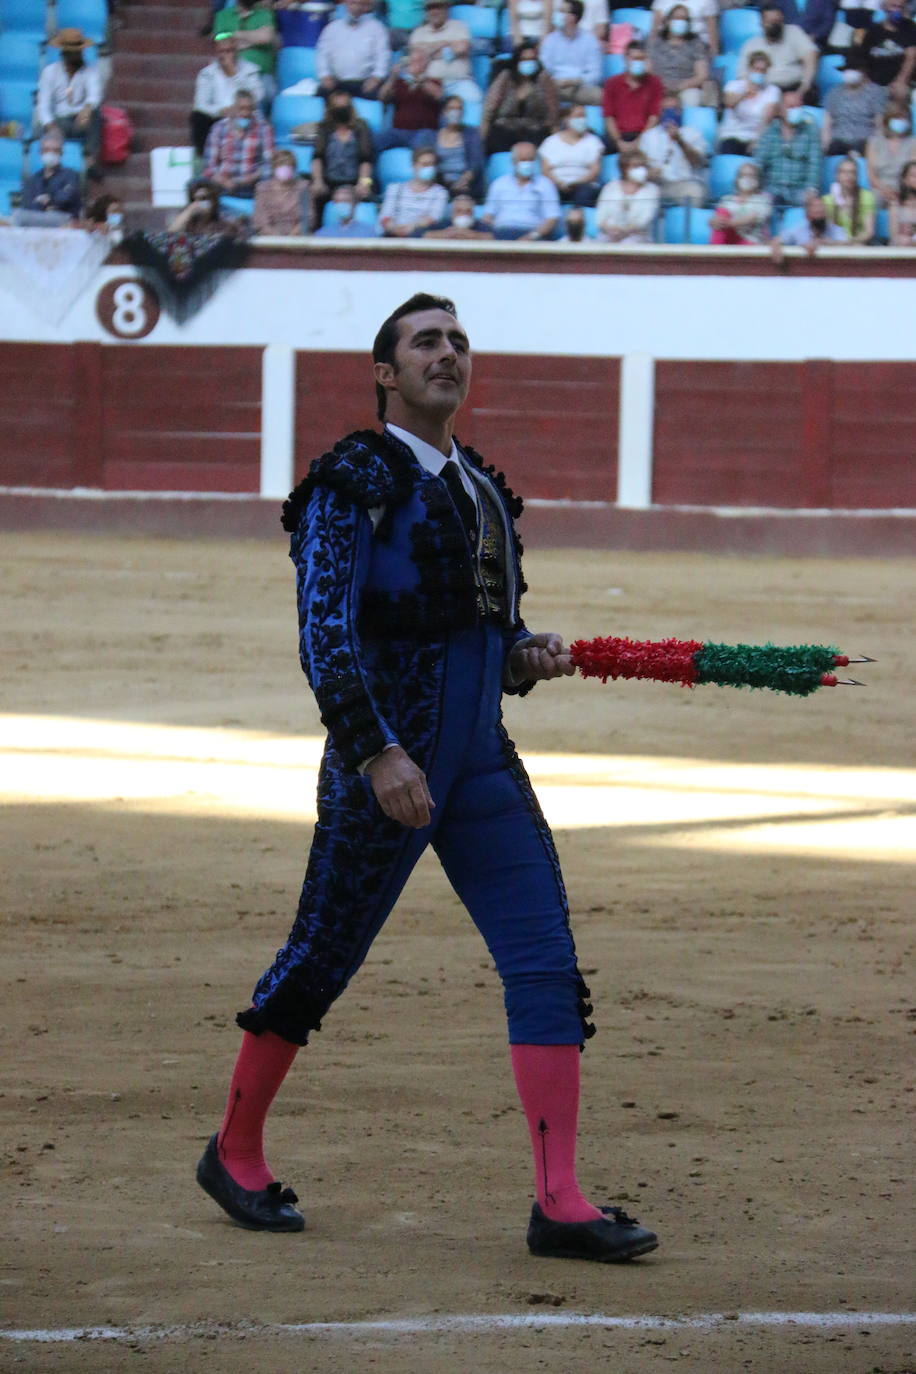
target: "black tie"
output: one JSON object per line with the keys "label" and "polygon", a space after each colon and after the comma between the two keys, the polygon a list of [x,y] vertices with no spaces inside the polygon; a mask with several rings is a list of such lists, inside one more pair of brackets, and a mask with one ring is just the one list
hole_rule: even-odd
{"label": "black tie", "polygon": [[440,474],[447,487],[467,533],[473,543],[476,533],[477,517],[476,504],[468,494],[462,482],[458,464],[450,458],[444,465]]}

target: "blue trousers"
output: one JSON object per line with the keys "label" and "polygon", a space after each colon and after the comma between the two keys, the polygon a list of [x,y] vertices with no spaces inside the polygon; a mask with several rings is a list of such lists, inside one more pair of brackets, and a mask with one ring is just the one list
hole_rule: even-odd
{"label": "blue trousers", "polygon": [[449,636],[435,741],[425,769],[435,808],[430,825],[419,831],[403,827],[383,816],[368,779],[338,770],[333,749],[326,751],[319,782],[318,820],[297,916],[288,940],[255,989],[252,1008],[237,1017],[240,1025],[255,1032],[266,1029],[301,1045],[357,971],[426,846],[432,844],[453,887],[482,934],[502,980],[511,1044],[580,1044],[590,1035],[588,993],[578,969],[564,886],[552,837],[513,745],[501,723],[500,701],[504,646],[500,631],[484,626]]}

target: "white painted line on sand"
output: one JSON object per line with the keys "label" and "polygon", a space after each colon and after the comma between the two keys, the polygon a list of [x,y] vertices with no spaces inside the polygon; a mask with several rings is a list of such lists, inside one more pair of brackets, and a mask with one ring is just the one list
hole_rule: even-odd
{"label": "white painted line on sand", "polygon": [[410,1336],[427,1333],[459,1333],[482,1334],[500,1330],[594,1326],[600,1328],[647,1331],[664,1330],[721,1330],[736,1326],[791,1327],[826,1329],[916,1325],[916,1312],[778,1312],[704,1313],[681,1317],[635,1316],[567,1312],[435,1315],[412,1318],[330,1322],[225,1325],[202,1322],[170,1326],[119,1327],[99,1326],[65,1328],[0,1329],[0,1339],[20,1343],[63,1343],[79,1341],[151,1341],[209,1335],[283,1336],[287,1335],[350,1336]]}

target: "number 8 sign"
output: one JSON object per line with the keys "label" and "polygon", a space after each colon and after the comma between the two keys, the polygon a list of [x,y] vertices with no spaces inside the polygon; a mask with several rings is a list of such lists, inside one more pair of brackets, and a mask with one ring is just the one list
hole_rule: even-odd
{"label": "number 8 sign", "polygon": [[99,292],[96,302],[97,318],[104,329],[118,339],[135,340],[148,336],[158,323],[160,312],[159,300],[154,290],[147,283],[135,278],[121,277],[108,282]]}

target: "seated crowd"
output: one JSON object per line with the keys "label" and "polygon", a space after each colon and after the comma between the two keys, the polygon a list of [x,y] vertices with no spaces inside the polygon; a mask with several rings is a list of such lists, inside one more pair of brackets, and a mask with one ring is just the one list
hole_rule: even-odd
{"label": "seated crowd", "polygon": [[[721,244],[801,243],[912,244],[916,148],[910,107],[916,66],[916,26],[903,10],[847,12],[856,25],[844,50],[832,46],[840,12],[783,0],[741,12],[749,22],[740,31],[728,0],[654,0],[642,23],[632,23],[636,11],[610,12],[606,0],[507,0],[500,39],[482,39],[442,0],[345,0],[317,35],[310,76],[280,94],[319,98],[320,108],[276,142],[268,122],[280,41],[276,12],[286,5],[254,0],[225,8],[214,17],[215,60],[199,76],[190,126],[204,181],[235,198],[250,198],[252,223],[259,233],[541,240],[589,238],[623,244],[689,239]],[[699,213],[703,237],[677,233],[692,211]],[[825,49],[835,55],[823,90],[819,62]],[[248,43],[261,44],[260,62]]]}

